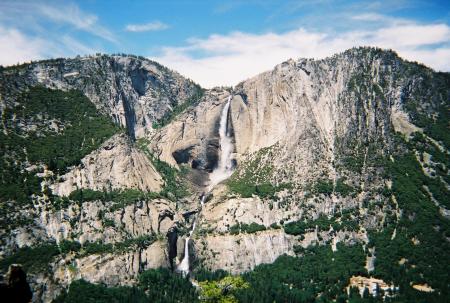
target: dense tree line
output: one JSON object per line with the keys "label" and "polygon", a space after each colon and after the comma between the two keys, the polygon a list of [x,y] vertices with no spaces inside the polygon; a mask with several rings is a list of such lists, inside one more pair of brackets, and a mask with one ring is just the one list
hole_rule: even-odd
{"label": "dense tree line", "polygon": [[199,296],[198,292],[188,279],[177,274],[170,272],[170,270],[162,268],[144,271],[139,277],[138,282],[135,286],[129,287],[108,287],[104,285],[91,283],[83,280],[77,280],[71,283],[70,287],[57,298],[53,303],[80,303],[84,302],[107,303],[128,303],[141,302],[164,303],[168,302],[191,303],[199,302]]}
{"label": "dense tree line", "polygon": [[[97,148],[108,138],[118,131],[109,118],[99,113],[93,103],[79,91],[72,90],[68,91],[53,90],[36,85],[18,97],[15,107],[6,107],[3,112],[0,136],[0,151],[2,155],[0,162],[0,201],[12,200],[24,203],[28,202],[33,194],[41,194],[40,182],[43,180],[35,175],[42,171],[41,165],[45,165],[51,171],[61,174],[67,171],[67,167],[79,164],[83,157]],[[61,130],[56,130],[46,124],[53,121]],[[27,166],[37,165],[35,169],[27,169]]]}

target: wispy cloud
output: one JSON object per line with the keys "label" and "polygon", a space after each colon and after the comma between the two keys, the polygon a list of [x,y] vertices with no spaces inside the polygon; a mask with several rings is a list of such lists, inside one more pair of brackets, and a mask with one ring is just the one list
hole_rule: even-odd
{"label": "wispy cloud", "polygon": [[[450,27],[445,24],[420,24],[410,21],[406,22],[395,20],[383,22],[381,27],[368,30],[355,30],[332,34],[325,32],[309,30],[302,28],[282,33],[269,32],[262,34],[253,34],[241,32],[234,32],[227,35],[212,35],[204,39],[189,39],[183,47],[163,47],[160,55],[152,58],[186,75],[206,87],[221,85],[235,85],[239,81],[271,68],[275,65],[289,58],[307,57],[322,58],[355,46],[375,46],[394,49],[403,57],[409,60],[422,62],[438,70],[450,71]],[[380,15],[373,15],[370,19],[386,17]]]}
{"label": "wispy cloud", "polygon": [[388,17],[377,13],[365,13],[357,15],[351,17],[351,19],[361,21],[365,21],[374,22],[390,20]]}
{"label": "wispy cloud", "polygon": [[11,29],[5,28],[0,26],[0,65],[12,65],[20,62],[38,59],[46,56],[44,50],[46,46],[46,41],[40,39],[32,38],[28,37],[16,29]]}
{"label": "wispy cloud", "polygon": [[[68,56],[98,52],[103,50],[102,42],[118,43],[117,37],[108,29],[101,25],[97,16],[82,10],[75,4],[66,4],[58,2],[53,3],[36,1],[11,1],[5,0],[0,2],[0,64],[7,65],[33,60],[54,57]],[[89,46],[87,41],[93,41],[96,46]],[[86,39],[81,39],[79,34],[83,34]]]}
{"label": "wispy cloud", "polygon": [[154,21],[149,23],[141,24],[130,24],[126,25],[125,30],[131,32],[138,32],[155,31],[159,31],[164,30],[169,28],[169,25],[166,24],[160,21]]}
{"label": "wispy cloud", "polygon": [[63,57],[90,54],[103,51],[101,47],[92,48],[67,34],[59,38],[58,41],[30,36],[15,28],[5,28],[0,25],[0,64],[5,66],[12,65],[19,63],[28,62],[31,60],[38,60],[46,58]]}
{"label": "wispy cloud", "polygon": [[5,0],[0,3],[0,23],[7,23],[10,27],[14,27],[33,32],[42,31],[49,32],[48,24],[57,25],[64,25],[74,29],[89,33],[95,36],[111,42],[117,42],[115,35],[108,29],[99,23],[98,18],[95,14],[88,13],[82,10],[75,4],[67,4],[56,2],[51,4],[39,1],[11,1]]}
{"label": "wispy cloud", "polygon": [[90,33],[98,37],[102,38],[111,42],[118,42],[114,34],[106,28],[98,23],[98,18],[96,15],[85,12],[79,9],[77,5],[71,4],[64,6],[59,7],[51,6],[43,4],[36,5],[36,12],[49,19],[57,23],[64,24],[68,24],[73,26],[77,29]]}
{"label": "wispy cloud", "polygon": [[70,49],[71,53],[75,55],[92,54],[96,52],[98,52],[98,48],[94,48],[90,47],[68,35],[64,35],[61,40],[63,44],[66,49]]}

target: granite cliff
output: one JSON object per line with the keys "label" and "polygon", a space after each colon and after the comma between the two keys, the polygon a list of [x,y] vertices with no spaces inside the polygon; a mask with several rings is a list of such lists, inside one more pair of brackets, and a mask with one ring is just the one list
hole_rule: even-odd
{"label": "granite cliff", "polygon": [[[84,136],[80,143],[83,148],[88,140],[96,143],[78,154],[76,159],[54,166],[44,158],[31,157],[32,147],[23,142],[24,155],[3,143],[3,166],[23,177],[23,185],[35,174],[39,185],[28,191],[32,198],[19,202],[7,189],[2,192],[1,250],[3,265],[21,260],[17,255],[27,250],[31,255],[45,245],[54,249],[40,267],[29,265],[35,301],[50,301],[77,279],[114,286],[135,284],[139,274],[150,268],[166,267],[174,269],[185,256],[185,245],[190,255],[190,270],[194,275],[198,269],[223,270],[236,274],[247,272],[262,264],[271,264],[284,255],[301,258],[310,247],[329,247],[334,252],[360,246],[365,269],[365,276],[373,274],[396,285],[406,282],[387,273],[385,266],[398,266],[413,273],[410,283],[427,283],[437,290],[433,295],[447,296],[449,276],[437,279],[429,269],[448,269],[448,253],[424,260],[417,256],[428,247],[445,251],[450,242],[448,191],[448,111],[450,92],[450,76],[401,59],[394,52],[371,48],[355,48],[322,60],[305,59],[289,60],[232,88],[202,89],[191,81],[147,59],[130,56],[98,56],[44,61],[0,70],[2,123],[3,139],[63,136],[78,123],[59,113],[53,114],[31,106],[26,95],[36,87],[46,86],[45,96],[58,89],[62,94],[77,90],[95,106],[96,116],[90,119],[106,119],[111,122],[111,131],[101,138]],[[229,108],[224,117],[232,144],[231,159],[235,172],[226,180],[211,187],[210,177],[221,157],[220,119],[228,99]],[[390,256],[387,251],[387,237],[394,248],[407,242],[407,247],[398,248],[399,258]],[[8,189],[10,173],[2,177],[3,187]],[[190,241],[183,241],[191,229]]]}

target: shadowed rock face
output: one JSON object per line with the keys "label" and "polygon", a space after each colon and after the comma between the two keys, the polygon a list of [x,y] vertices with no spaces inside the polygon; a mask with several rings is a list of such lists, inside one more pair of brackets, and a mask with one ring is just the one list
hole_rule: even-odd
{"label": "shadowed rock face", "polygon": [[184,149],[177,150],[172,153],[173,158],[174,158],[178,165],[179,164],[184,164],[188,163],[191,159],[192,158],[191,154],[193,147],[194,146],[191,146]]}
{"label": "shadowed rock face", "polygon": [[172,271],[175,269],[174,259],[177,255],[177,245],[178,235],[178,231],[176,227],[172,227],[167,233],[168,249],[168,256],[170,264],[170,267]]}
{"label": "shadowed rock face", "polygon": [[3,302],[26,303],[32,302],[31,301],[33,294],[27,281],[27,276],[20,265],[11,265],[2,284],[0,281],[0,297]]}

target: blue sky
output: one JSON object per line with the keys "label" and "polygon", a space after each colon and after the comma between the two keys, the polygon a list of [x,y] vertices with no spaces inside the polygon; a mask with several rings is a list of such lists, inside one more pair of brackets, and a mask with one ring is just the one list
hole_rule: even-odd
{"label": "blue sky", "polygon": [[87,0],[83,1],[40,1],[0,0],[0,64],[7,65],[33,60],[55,57],[69,57],[94,53],[130,53],[149,57],[179,72],[206,87],[218,85],[233,85],[290,58],[309,57],[322,58],[354,46],[369,45],[395,49],[403,58],[421,62],[437,70],[450,71],[450,1],[397,0],[385,1],[343,1],[321,0],[277,1],[272,0],[196,1],[114,1]]}

